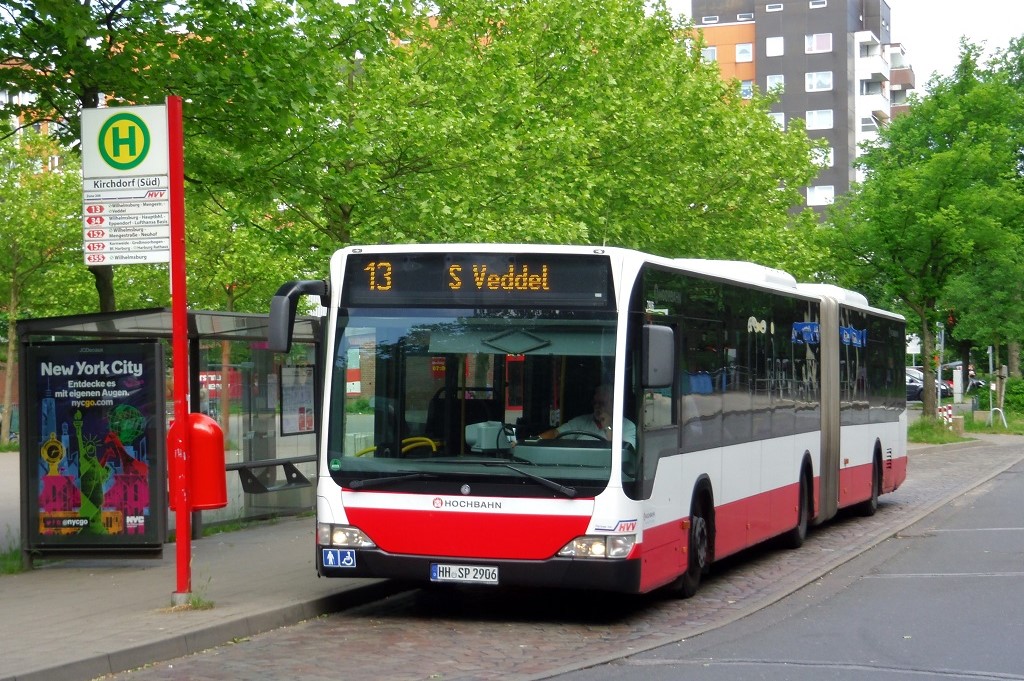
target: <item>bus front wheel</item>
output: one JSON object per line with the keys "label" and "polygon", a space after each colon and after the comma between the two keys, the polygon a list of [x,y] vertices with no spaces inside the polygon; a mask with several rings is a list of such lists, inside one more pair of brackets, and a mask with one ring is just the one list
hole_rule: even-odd
{"label": "bus front wheel", "polygon": [[691,502],[689,537],[687,552],[688,556],[688,568],[673,584],[672,589],[679,598],[689,598],[696,594],[703,576],[709,572],[713,554],[712,547],[711,511],[707,498],[703,495],[697,494]]}

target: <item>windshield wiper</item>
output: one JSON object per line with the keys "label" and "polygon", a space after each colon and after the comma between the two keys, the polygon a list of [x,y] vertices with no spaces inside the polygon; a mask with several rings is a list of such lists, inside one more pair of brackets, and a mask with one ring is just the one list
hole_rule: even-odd
{"label": "windshield wiper", "polygon": [[498,466],[505,467],[518,473],[529,479],[550,489],[560,493],[569,498],[574,498],[577,494],[576,488],[566,486],[549,479],[529,472],[505,462],[487,462],[482,465],[493,467]]}
{"label": "windshield wiper", "polygon": [[431,479],[438,478],[436,474],[421,472],[411,472],[403,475],[358,480],[354,480],[348,485],[352,489],[366,489],[376,487],[385,486],[411,480]]}

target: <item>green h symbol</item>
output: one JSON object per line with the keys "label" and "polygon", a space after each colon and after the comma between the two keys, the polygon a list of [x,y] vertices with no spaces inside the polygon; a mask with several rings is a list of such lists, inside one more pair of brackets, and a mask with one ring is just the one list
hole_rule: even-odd
{"label": "green h symbol", "polygon": [[[98,138],[100,155],[107,164],[116,170],[130,170],[138,166],[146,159],[150,146],[150,133],[145,121],[135,114],[125,112],[111,116],[101,127]],[[122,155],[124,149],[129,153]]]}
{"label": "green h symbol", "polygon": [[118,157],[122,155],[120,150],[122,146],[128,145],[128,155],[132,157],[136,156],[136,126],[131,126],[125,131],[126,135],[122,137],[122,130],[117,127],[112,128],[111,133],[111,143],[113,156]]}

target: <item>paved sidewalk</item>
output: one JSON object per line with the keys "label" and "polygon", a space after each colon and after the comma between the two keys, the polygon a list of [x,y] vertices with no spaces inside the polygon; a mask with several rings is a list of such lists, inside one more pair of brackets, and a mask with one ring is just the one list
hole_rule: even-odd
{"label": "paved sidewalk", "polygon": [[[175,546],[166,546],[164,559],[119,561],[69,560],[18,575],[0,576],[0,681],[83,681],[204,650],[381,597],[402,587],[388,581],[316,579],[313,558],[313,519],[303,517],[193,541],[192,594],[215,604],[211,610],[175,611],[170,608],[176,585]],[[722,589],[765,591],[759,598],[741,599],[758,608],[866,549],[959,494],[979,484],[1024,458],[1024,438],[993,436],[976,442],[939,448],[912,446],[907,485],[897,493],[905,512],[895,519],[888,513],[841,526],[833,539],[842,549],[814,552],[814,543],[787,557],[785,574],[761,575],[749,584],[726,580],[679,607],[694,633],[718,620],[709,614],[723,602]],[[630,632],[644,639],[633,642],[640,647],[657,644],[659,637],[640,630]]]}
{"label": "paved sidewalk", "polygon": [[189,654],[371,600],[396,590],[396,585],[379,580],[332,580],[316,578],[314,562],[314,519],[302,517],[195,540],[192,544],[192,595],[214,604],[207,610],[172,610],[172,596],[177,587],[175,544],[166,545],[162,560],[67,560],[16,575],[0,576],[0,681],[81,681]]}

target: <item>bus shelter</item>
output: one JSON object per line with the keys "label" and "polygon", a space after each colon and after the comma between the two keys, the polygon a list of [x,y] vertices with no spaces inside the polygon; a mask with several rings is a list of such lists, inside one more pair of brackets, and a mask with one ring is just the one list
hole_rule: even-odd
{"label": "bus shelter", "polygon": [[[169,307],[24,320],[17,323],[20,356],[19,391],[22,414],[21,443],[21,539],[26,562],[53,554],[84,553],[101,556],[159,555],[175,517],[167,508],[167,430],[173,418],[172,316]],[[189,411],[206,413],[220,424],[224,437],[228,503],[224,508],[194,512],[194,536],[204,524],[224,524],[306,512],[313,507],[316,453],[320,319],[299,316],[294,323],[295,343],[287,356],[268,351],[266,344],[267,315],[200,311],[188,311]]]}

